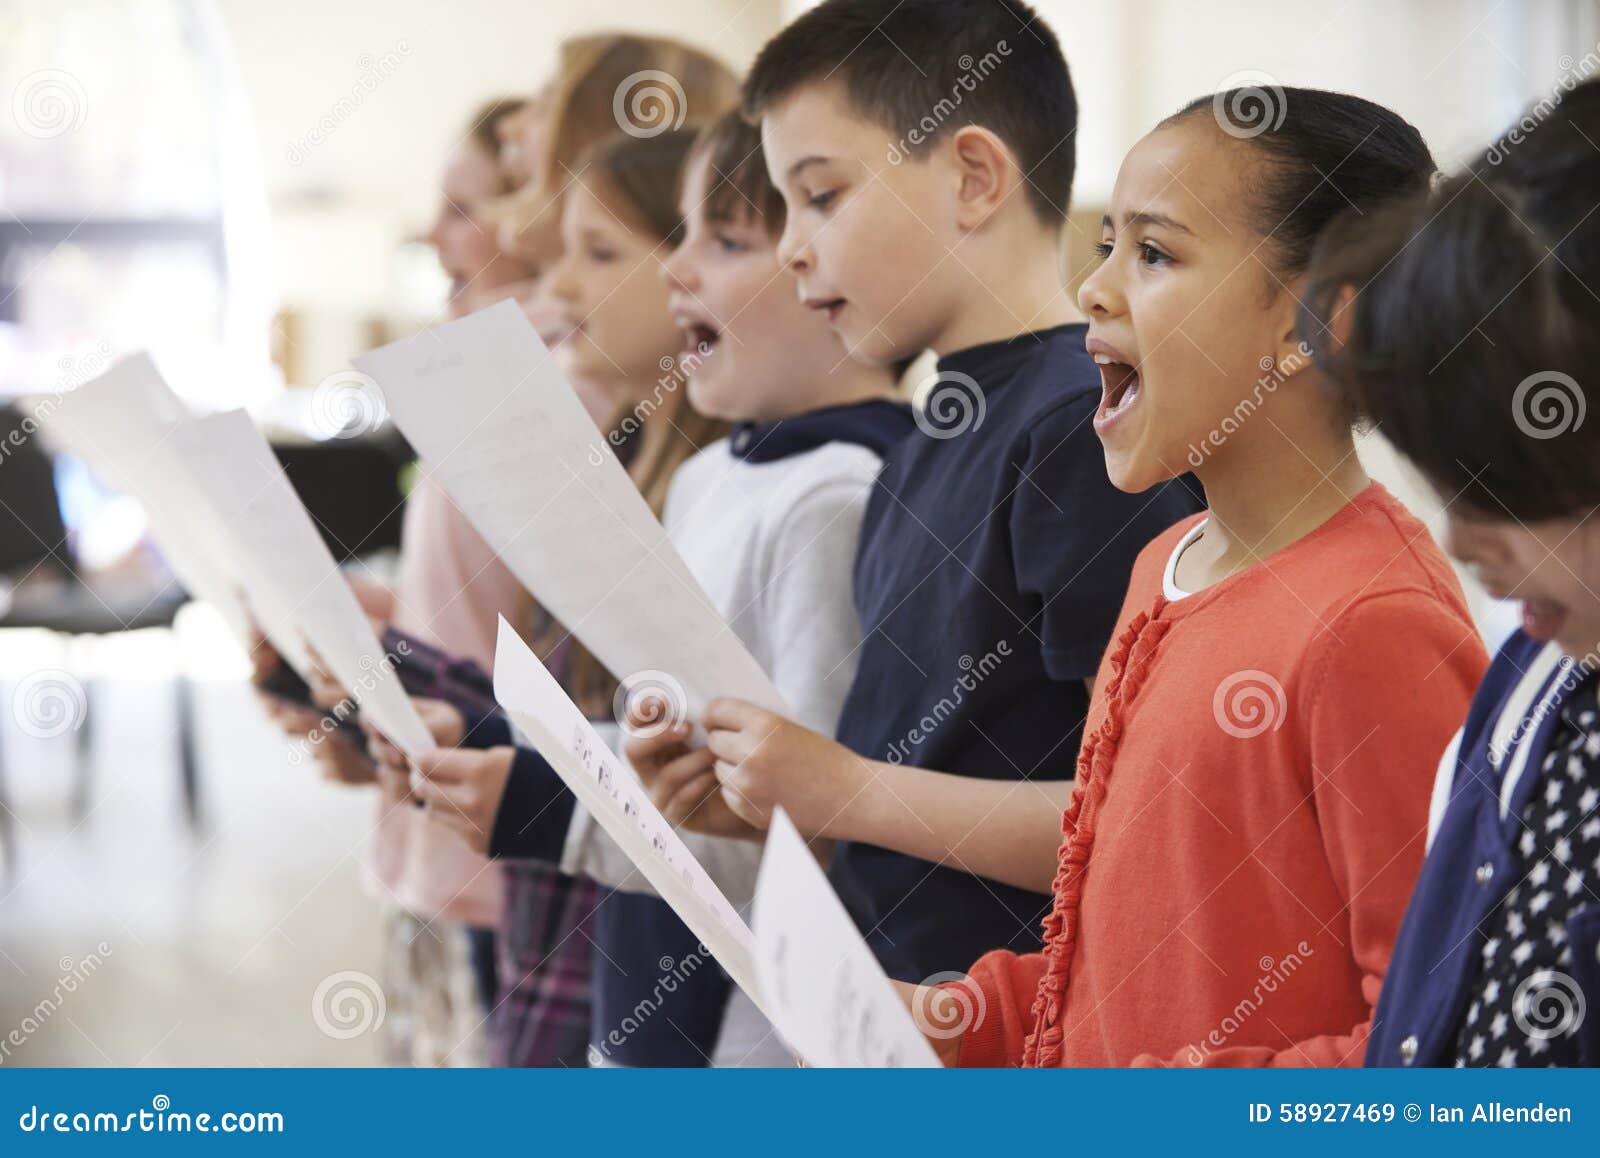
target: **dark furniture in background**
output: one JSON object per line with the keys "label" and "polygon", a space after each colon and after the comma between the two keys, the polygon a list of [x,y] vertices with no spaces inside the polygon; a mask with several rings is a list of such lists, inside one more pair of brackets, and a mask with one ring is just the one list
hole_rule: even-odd
{"label": "dark furniture in background", "polygon": [[399,547],[404,498],[400,483],[401,472],[416,457],[405,440],[389,427],[374,433],[355,437],[307,443],[274,442],[273,449],[297,493],[313,517],[336,560],[342,564],[353,557]]}

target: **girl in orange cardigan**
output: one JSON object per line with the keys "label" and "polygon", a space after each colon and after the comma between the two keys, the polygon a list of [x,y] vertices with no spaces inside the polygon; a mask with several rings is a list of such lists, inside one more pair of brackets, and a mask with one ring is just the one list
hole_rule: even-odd
{"label": "girl in orange cardigan", "polygon": [[1277,89],[1227,92],[1192,103],[1143,139],[1124,161],[1103,226],[1102,265],[1079,292],[1104,390],[1095,422],[1114,484],[1136,493],[1190,467],[1205,487],[1210,510],[1165,532],[1142,553],[1099,676],[1064,827],[1043,953],[988,953],[963,980],[906,995],[947,1062],[965,1065],[1359,1065],[1394,938],[1423,854],[1431,774],[1487,662],[1456,579],[1424,526],[1360,466],[1348,419],[1295,337],[1297,297],[1315,236],[1336,216],[1427,185],[1433,162],[1418,132],[1391,111],[1345,94]]}

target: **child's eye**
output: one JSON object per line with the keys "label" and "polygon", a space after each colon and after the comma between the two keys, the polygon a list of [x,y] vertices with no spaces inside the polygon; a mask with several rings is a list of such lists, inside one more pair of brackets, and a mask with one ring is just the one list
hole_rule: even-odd
{"label": "child's eye", "polygon": [[589,258],[599,264],[609,263],[616,259],[616,253],[608,248],[597,246],[589,246],[588,251]]}
{"label": "child's eye", "polygon": [[1109,242],[1103,241],[1093,245],[1093,252],[1102,260],[1108,259],[1111,255],[1113,251],[1113,245]]}
{"label": "child's eye", "polygon": [[831,190],[826,192],[815,194],[807,198],[807,204],[810,208],[821,210],[827,208],[834,200],[837,194],[837,190]]}
{"label": "child's eye", "polygon": [[721,251],[730,254],[743,253],[746,249],[745,244],[737,238],[729,234],[720,233],[715,235],[715,241]]}
{"label": "child's eye", "polygon": [[1153,266],[1164,265],[1172,260],[1169,256],[1148,242],[1144,242],[1139,245],[1140,260],[1146,264]]}

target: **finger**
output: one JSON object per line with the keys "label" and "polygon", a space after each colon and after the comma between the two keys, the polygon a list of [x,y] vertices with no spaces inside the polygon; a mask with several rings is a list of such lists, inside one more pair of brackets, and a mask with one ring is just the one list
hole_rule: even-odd
{"label": "finger", "polygon": [[719,774],[721,797],[731,811],[747,823],[763,829],[768,826],[768,817],[762,809]]}
{"label": "finger", "polygon": [[718,760],[730,764],[738,764],[744,762],[757,745],[746,732],[717,730],[707,732],[707,749],[714,753]]}
{"label": "finger", "polygon": [[381,788],[388,794],[401,800],[412,799],[411,780],[408,769],[392,765],[379,761],[376,765],[375,774]]}
{"label": "finger", "polygon": [[477,765],[485,758],[485,753],[476,750],[434,749],[417,755],[413,763],[423,779],[448,788],[469,782]]}
{"label": "finger", "polygon": [[702,716],[702,724],[707,729],[739,730],[752,727],[771,714],[746,701],[728,697],[711,700]]}
{"label": "finger", "polygon": [[402,752],[381,733],[371,730],[366,730],[368,755],[379,762],[393,765],[405,763],[405,758]]}
{"label": "finger", "polygon": [[338,682],[313,676],[308,682],[312,702],[324,711],[334,711],[342,706],[351,707],[351,698]]}
{"label": "finger", "polygon": [[719,792],[719,784],[713,772],[708,770],[697,777],[692,778],[677,788],[662,807],[662,813],[669,822],[675,825],[690,824],[708,800]]}
{"label": "finger", "polygon": [[628,758],[629,762],[647,785],[653,784],[667,768],[695,751],[705,751],[705,749],[692,750],[680,743],[660,746],[648,753],[641,753],[625,746],[625,754]]}
{"label": "finger", "polygon": [[[687,724],[677,724],[657,732],[644,729],[630,734],[624,745],[625,751],[630,761],[637,768],[646,763],[659,763],[670,757],[673,749],[683,749],[692,729]],[[633,726],[633,718],[630,714],[630,727]]]}
{"label": "finger", "polygon": [[716,756],[708,749],[697,749],[663,766],[650,788],[657,799],[670,799],[686,783],[704,776],[715,778],[714,767]]}

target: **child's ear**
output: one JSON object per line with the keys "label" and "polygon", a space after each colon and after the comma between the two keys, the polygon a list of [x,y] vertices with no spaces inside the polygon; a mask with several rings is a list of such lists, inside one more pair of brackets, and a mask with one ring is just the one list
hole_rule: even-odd
{"label": "child's ear", "polygon": [[950,138],[949,150],[958,175],[957,223],[967,230],[979,228],[1021,184],[1023,176],[1014,155],[991,130],[967,124],[957,129]]}
{"label": "child's ear", "polygon": [[1295,279],[1278,294],[1279,316],[1278,320],[1279,336],[1278,343],[1274,353],[1276,373],[1287,378],[1311,366],[1311,352],[1302,338],[1299,329],[1299,307],[1305,287],[1302,279]]}

